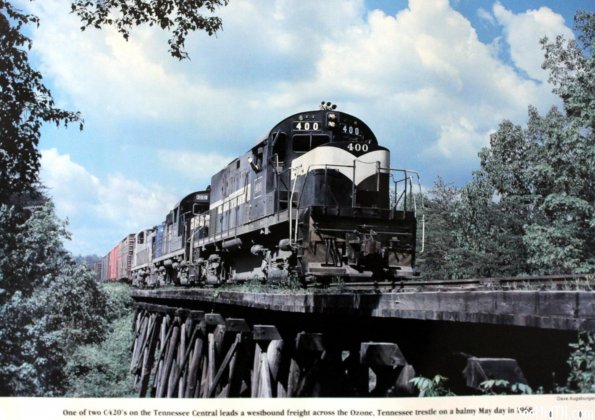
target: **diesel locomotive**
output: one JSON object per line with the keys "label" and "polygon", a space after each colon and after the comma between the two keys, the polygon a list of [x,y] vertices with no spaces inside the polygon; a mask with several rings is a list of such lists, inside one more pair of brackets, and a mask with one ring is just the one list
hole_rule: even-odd
{"label": "diesel locomotive", "polygon": [[167,215],[163,223],[134,235],[130,274],[133,285],[150,287],[172,283],[178,285],[214,285],[251,280],[275,283],[295,282],[324,284],[334,279],[344,281],[373,281],[406,278],[415,275],[416,223],[416,195],[419,178],[415,171],[391,168],[389,150],[379,144],[373,132],[361,119],[337,110],[336,106],[323,102],[320,109],[298,113],[281,121],[246,153],[232,161],[212,177],[210,187],[187,195]]}

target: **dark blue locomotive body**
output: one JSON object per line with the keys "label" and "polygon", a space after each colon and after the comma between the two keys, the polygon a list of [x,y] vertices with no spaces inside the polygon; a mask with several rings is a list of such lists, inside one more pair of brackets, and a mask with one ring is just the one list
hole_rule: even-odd
{"label": "dark blue locomotive body", "polygon": [[143,242],[152,236],[153,248],[150,269],[132,267],[135,284],[157,285],[169,281],[179,284],[218,284],[256,279],[263,281],[283,282],[295,277],[303,282],[316,281],[366,279],[393,279],[413,275],[416,243],[416,218],[413,188],[414,172],[390,168],[389,150],[379,145],[374,134],[364,122],[357,118],[324,105],[319,110],[297,113],[278,123],[269,134],[245,154],[235,159],[212,177],[210,188],[187,195],[168,215],[165,222],[150,234],[143,230]]}

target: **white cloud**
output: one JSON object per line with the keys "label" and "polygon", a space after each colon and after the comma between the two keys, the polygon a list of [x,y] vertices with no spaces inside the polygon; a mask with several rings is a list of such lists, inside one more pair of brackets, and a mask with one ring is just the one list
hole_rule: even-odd
{"label": "white cloud", "polygon": [[[492,50],[493,46],[482,43],[467,19],[451,8],[446,0],[434,1],[429,8],[426,1],[411,0],[408,8],[391,17],[379,10],[370,13],[366,22],[348,28],[343,36],[324,43],[324,54],[317,62],[317,78],[288,88],[287,97],[297,97],[310,86],[314,91],[325,89],[351,99],[355,106],[374,114],[384,113],[386,126],[397,130],[406,125],[432,131],[434,136],[421,139],[424,157],[431,154],[456,163],[461,159],[469,161],[475,158],[478,151],[487,141],[486,134],[504,118],[519,120],[525,118],[528,104],[547,105],[555,101],[549,87],[521,77],[509,66],[498,60]],[[390,121],[402,121],[401,127]],[[461,120],[473,123],[462,125]]]}
{"label": "white cloud", "polygon": [[164,165],[192,180],[203,183],[205,187],[210,183],[211,176],[221,170],[234,159],[234,157],[224,156],[217,153],[201,153],[185,151],[161,150],[157,152],[159,159]]}
{"label": "white cloud", "polygon": [[477,11],[477,13],[478,17],[491,25],[495,25],[496,21],[493,15],[489,12],[483,8],[480,7]]}
{"label": "white cloud", "polygon": [[86,207],[93,203],[96,192],[100,185],[99,179],[86,171],[82,166],[72,161],[69,155],[60,155],[56,149],[42,150],[41,167],[41,178],[43,185],[49,189],[49,194],[54,198],[58,213],[63,217],[70,217],[74,215],[84,207]]}
{"label": "white cloud", "polygon": [[76,16],[69,14],[69,3],[59,0],[46,0],[23,5],[42,18],[42,23],[33,35],[35,52],[40,56],[42,73],[58,87],[57,96],[63,100],[73,102],[73,107],[88,115],[101,116],[107,125],[125,121],[168,121],[175,124],[200,119],[207,120],[228,105],[232,94],[216,89],[200,78],[191,77],[192,71],[184,73],[184,66],[172,66],[170,62],[177,63],[167,52],[167,36],[158,30],[145,27],[134,29],[129,41],[125,41],[114,29],[108,27],[98,30],[92,28],[80,32],[80,22]]}
{"label": "white cloud", "polygon": [[34,33],[34,51],[41,57],[41,72],[59,87],[59,96],[74,103],[74,107],[88,114],[105,116],[105,122],[140,120],[166,120],[172,123],[191,123],[211,132],[237,126],[234,110],[242,109],[246,119],[261,112],[263,104],[280,83],[292,79],[301,79],[315,70],[314,62],[321,54],[321,44],[338,33],[344,24],[362,19],[363,0],[333,0],[322,3],[276,0],[269,8],[252,1],[233,2],[218,12],[224,21],[224,29],[213,38],[201,33],[192,34],[186,42],[192,60],[180,62],[172,58],[167,51],[167,34],[156,28],[143,27],[132,30],[128,43],[112,28],[79,30],[81,25],[77,17],[69,13],[69,3],[61,0],[44,0],[44,2],[23,2],[22,6],[41,17],[42,23]]}
{"label": "white cloud", "polygon": [[42,150],[41,169],[41,181],[48,188],[48,192],[55,202],[58,215],[62,218],[68,218],[73,235],[73,243],[68,246],[81,252],[103,254],[127,233],[134,233],[143,228],[161,223],[169,209],[174,206],[179,197],[155,184],[145,184],[138,181],[126,178],[118,174],[111,175],[105,180],[101,180],[73,161],[68,154],[61,154],[55,149]]}
{"label": "white cloud", "polygon": [[[84,110],[90,108],[108,123],[114,120],[156,120],[173,124],[193,125],[198,128],[204,149],[220,143],[222,138],[263,130],[263,109],[276,109],[280,115],[311,107],[321,99],[331,99],[359,110],[382,110],[389,121],[398,113],[412,126],[424,125],[433,129],[434,139],[423,139],[425,146],[434,150],[447,150],[436,145],[445,143],[445,127],[456,125],[463,119],[474,122],[473,137],[485,133],[504,117],[518,120],[525,117],[528,104],[550,104],[553,100],[549,87],[524,78],[496,58],[493,46],[481,43],[470,21],[449,6],[448,0],[434,0],[430,8],[427,1],[410,0],[408,8],[391,17],[380,10],[365,15],[363,0],[294,3],[287,0],[276,0],[266,9],[253,1],[232,2],[220,11],[225,28],[214,39],[198,33],[187,40],[192,61],[179,63],[166,53],[166,34],[147,28],[136,29],[127,43],[113,30],[88,30],[81,35],[77,18],[67,14],[67,4],[57,0],[32,3],[45,20],[51,19],[52,25],[41,25],[34,44],[42,58],[44,74],[50,75]],[[504,29],[515,64],[534,79],[545,80],[540,66],[542,54],[536,40],[545,33],[567,31],[560,16],[545,7],[516,15],[497,3],[492,12]],[[494,17],[481,8],[478,13],[486,20]],[[254,138],[241,140],[252,144]]]}
{"label": "white cloud", "polygon": [[440,126],[440,134],[436,143],[430,151],[430,153],[437,153],[449,159],[457,158],[460,161],[474,157],[480,147],[486,146],[487,140],[487,133],[483,133],[479,132],[472,122],[463,117],[459,120]]}
{"label": "white cloud", "polygon": [[512,13],[498,2],[493,7],[493,12],[498,22],[504,29],[505,36],[510,48],[511,57],[517,67],[527,73],[531,78],[541,81],[547,81],[547,74],[541,67],[544,57],[539,42],[545,35],[551,39],[558,35],[564,35],[568,40],[573,38],[572,32],[565,24],[563,17],[547,7],[542,7],[517,14]]}

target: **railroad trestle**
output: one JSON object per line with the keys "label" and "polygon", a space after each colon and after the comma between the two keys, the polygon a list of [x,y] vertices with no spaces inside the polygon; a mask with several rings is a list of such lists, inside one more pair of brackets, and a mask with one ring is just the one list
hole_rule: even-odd
{"label": "railroad trestle", "polygon": [[266,397],[369,396],[412,395],[415,390],[409,380],[415,376],[415,370],[407,362],[396,343],[358,342],[353,337],[339,341],[322,333],[301,331],[296,334],[278,330],[277,325],[249,324],[246,319],[229,317],[197,310],[186,310],[150,304],[139,304],[135,316],[135,337],[132,353],[131,371],[135,376],[136,389],[141,397],[197,398],[204,397]]}
{"label": "railroad trestle", "polygon": [[448,376],[450,387],[458,394],[479,394],[481,382],[490,379],[503,379],[512,384],[519,383],[552,388],[552,373],[564,378],[570,342],[576,341],[577,331],[595,330],[595,302],[592,291],[445,290],[422,292],[319,292],[265,293],[211,289],[157,289],[135,291],[134,341],[132,353],[131,371],[135,377],[136,390],[141,397],[351,397],[409,396],[416,393],[411,379],[417,376],[432,377],[437,374]]}

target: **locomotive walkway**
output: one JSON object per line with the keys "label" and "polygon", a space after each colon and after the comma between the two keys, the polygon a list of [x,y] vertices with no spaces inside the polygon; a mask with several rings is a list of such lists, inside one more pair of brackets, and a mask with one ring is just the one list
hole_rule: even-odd
{"label": "locomotive walkway", "polygon": [[591,291],[453,291],[423,291],[379,293],[372,292],[316,293],[305,292],[287,293],[263,293],[232,291],[213,289],[158,289],[154,290],[135,290],[132,295],[137,302],[187,308],[198,307],[203,308],[216,306],[219,311],[231,308],[257,309],[280,313],[334,315],[361,317],[402,319],[428,321],[442,321],[516,326],[573,331],[595,330],[595,293]]}

